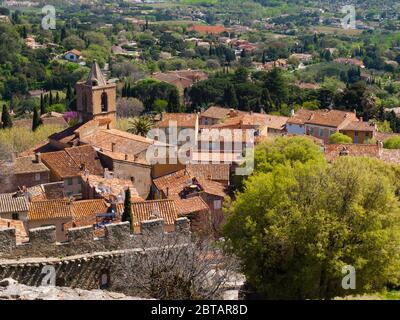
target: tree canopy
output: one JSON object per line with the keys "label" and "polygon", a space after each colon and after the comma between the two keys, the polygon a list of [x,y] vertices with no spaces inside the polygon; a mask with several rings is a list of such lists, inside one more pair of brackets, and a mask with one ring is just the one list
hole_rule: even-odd
{"label": "tree canopy", "polygon": [[[379,290],[389,283],[398,283],[399,257],[398,243],[399,239],[399,203],[396,195],[398,170],[378,160],[363,158],[343,157],[337,160],[331,165],[318,160],[317,150],[310,148],[305,141],[296,149],[291,138],[285,138],[286,142],[278,139],[276,143],[268,144],[273,148],[270,153],[264,144],[256,153],[256,158],[263,154],[269,159],[257,165],[255,172],[245,182],[244,191],[237,194],[237,199],[227,207],[227,222],[224,229],[228,247],[241,259],[244,273],[251,284],[268,299],[329,299],[333,297]],[[343,289],[341,283],[343,276],[342,267],[352,265],[356,271],[356,289],[350,292]],[[307,147],[315,156],[309,157]],[[279,156],[278,150],[282,150],[283,156]]]}

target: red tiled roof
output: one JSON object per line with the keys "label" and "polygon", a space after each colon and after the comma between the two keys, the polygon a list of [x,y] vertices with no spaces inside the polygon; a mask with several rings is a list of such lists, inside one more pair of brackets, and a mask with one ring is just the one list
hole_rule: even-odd
{"label": "red tiled roof", "polygon": [[220,119],[221,120],[227,117],[230,111],[230,109],[216,106],[212,106],[200,114],[200,117],[204,117],[216,119]]}
{"label": "red tiled roof", "polygon": [[348,156],[365,157],[370,157],[379,158],[379,146],[375,144],[374,145],[356,144],[329,144],[325,146],[325,156],[328,161],[332,161],[339,157],[341,152],[345,152]]}
{"label": "red tiled roof", "polygon": [[28,220],[44,220],[56,218],[72,218],[73,216],[71,208],[73,206],[69,200],[43,200],[41,201],[35,201],[30,203],[28,214]]}
{"label": "red tiled roof", "polygon": [[367,122],[361,121],[352,121],[343,127],[341,130],[356,131],[372,132],[376,130],[376,128],[374,124],[371,124]]}
{"label": "red tiled roof", "polygon": [[44,164],[57,174],[61,178],[66,178],[78,176],[80,175],[81,171],[77,164],[74,161],[65,151],[59,151],[55,152],[51,152],[42,154],[42,160]]}
{"label": "red tiled roof", "polygon": [[201,211],[209,211],[210,209],[209,207],[204,201],[201,197],[190,197],[192,198],[182,199],[174,199],[179,216],[180,215],[184,215]]}
{"label": "red tiled roof", "polygon": [[178,212],[176,208],[174,200],[166,199],[161,200],[157,200],[147,201],[132,203],[133,226],[140,226],[140,223],[147,220],[156,219],[164,219],[165,225],[173,225],[178,217]]}
{"label": "red tiled roof", "polygon": [[187,164],[187,170],[190,175],[197,178],[202,178],[212,180],[221,180],[230,181],[230,164]]}
{"label": "red tiled roof", "polygon": [[196,126],[198,117],[196,113],[163,113],[162,116],[162,120],[161,120],[155,124],[155,127],[160,128],[165,128],[170,126],[170,122],[176,121],[176,125],[177,127],[190,128],[195,128]]}
{"label": "red tiled roof", "polygon": [[300,124],[312,124],[316,125],[332,127],[337,128],[346,123],[346,121],[358,121],[358,120],[354,112],[349,112],[338,110],[319,110],[315,111],[303,109],[301,109],[292,117],[288,119],[287,123]]}
{"label": "red tiled roof", "polygon": [[87,217],[93,217],[97,214],[99,214],[106,213],[108,209],[107,203],[102,199],[92,199],[90,200],[85,200],[72,202],[72,210],[73,218],[74,220],[78,220]]}
{"label": "red tiled roof", "polygon": [[66,148],[65,151],[74,161],[78,167],[84,166],[85,170],[89,170],[87,171],[91,174],[98,175],[103,175],[104,170],[98,157],[97,153],[92,146],[88,145],[79,146],[70,148]]}

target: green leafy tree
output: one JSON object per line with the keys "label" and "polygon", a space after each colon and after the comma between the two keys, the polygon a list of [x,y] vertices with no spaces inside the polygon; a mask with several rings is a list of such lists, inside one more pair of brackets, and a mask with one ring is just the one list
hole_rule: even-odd
{"label": "green leafy tree", "polygon": [[2,124],[2,128],[11,128],[13,125],[12,121],[11,116],[6,105],[3,105],[1,119]]}
{"label": "green leafy tree", "polygon": [[132,212],[131,205],[132,207],[131,200],[131,193],[129,188],[127,188],[126,192],[125,190],[124,210],[121,219],[122,222],[126,222],[126,221],[130,222],[132,228]]}
{"label": "green leafy tree", "polygon": [[132,121],[130,121],[130,126],[128,130],[126,130],[130,133],[137,135],[146,136],[149,131],[151,130],[152,126],[152,121],[149,117],[145,116],[136,118]]}
{"label": "green leafy tree", "polygon": [[351,138],[348,136],[339,132],[336,132],[330,136],[329,139],[329,143],[332,144],[350,144],[353,142]]}
{"label": "green leafy tree", "polygon": [[268,299],[329,299],[339,296],[349,295],[349,291],[342,288],[342,268],[351,264],[356,270],[356,289],[351,290],[351,294],[361,294],[384,289],[387,283],[397,284],[399,277],[399,204],[396,194],[396,175],[393,168],[380,161],[366,158],[342,157],[330,165],[313,161],[277,164],[271,168],[269,172],[256,171],[245,183],[244,192],[238,193],[235,201],[227,206],[227,222],[224,229],[228,248],[241,259],[243,272],[251,285]]}
{"label": "green leafy tree", "polygon": [[384,141],[384,148],[391,149],[400,149],[400,136],[394,136],[389,138]]}
{"label": "green leafy tree", "polygon": [[32,131],[36,131],[38,127],[42,125],[43,123],[41,118],[40,117],[39,112],[37,107],[35,107],[34,110],[32,124]]}

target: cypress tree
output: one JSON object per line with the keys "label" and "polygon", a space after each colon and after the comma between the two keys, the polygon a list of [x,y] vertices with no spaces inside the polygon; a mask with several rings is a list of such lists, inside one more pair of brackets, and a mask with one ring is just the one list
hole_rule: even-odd
{"label": "cypress tree", "polygon": [[69,104],[73,99],[73,94],[72,89],[70,84],[68,84],[66,94],[66,102],[68,106]]}
{"label": "cypress tree", "polygon": [[57,103],[61,102],[60,101],[59,92],[57,91],[55,101]]}
{"label": "cypress tree", "polygon": [[238,106],[238,101],[235,90],[233,86],[233,85],[230,84],[225,88],[224,93],[224,105],[227,107],[233,108],[237,108]]}
{"label": "cypress tree", "polygon": [[40,117],[37,106],[36,108],[35,106],[34,110],[32,124],[32,131],[36,131],[37,128],[43,123],[41,118]]}
{"label": "cypress tree", "polygon": [[44,99],[43,94],[41,94],[40,99],[40,114],[43,115],[45,114],[45,103]]}
{"label": "cypress tree", "polygon": [[168,103],[167,108],[168,112],[175,113],[180,111],[180,102],[178,90],[175,87],[172,91],[171,89],[168,99]]}
{"label": "cypress tree", "polygon": [[3,105],[1,119],[3,129],[4,128],[11,128],[13,124],[12,123],[11,115],[9,113],[8,109],[6,105]]}
{"label": "cypress tree", "polygon": [[49,104],[50,106],[53,105],[53,97],[52,92],[50,89],[49,98]]}
{"label": "cypress tree", "polygon": [[126,221],[130,222],[132,228],[132,218],[131,199],[131,193],[129,187],[125,192],[124,211],[122,215],[121,220],[122,222],[126,222]]}

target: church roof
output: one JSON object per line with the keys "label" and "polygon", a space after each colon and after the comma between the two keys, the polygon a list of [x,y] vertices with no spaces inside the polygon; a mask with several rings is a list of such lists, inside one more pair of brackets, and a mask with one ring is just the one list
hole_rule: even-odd
{"label": "church roof", "polygon": [[[87,84],[91,86],[106,86],[107,84],[107,82],[104,77],[97,62],[95,61],[94,61],[86,83]],[[96,85],[93,84],[95,83]]]}

